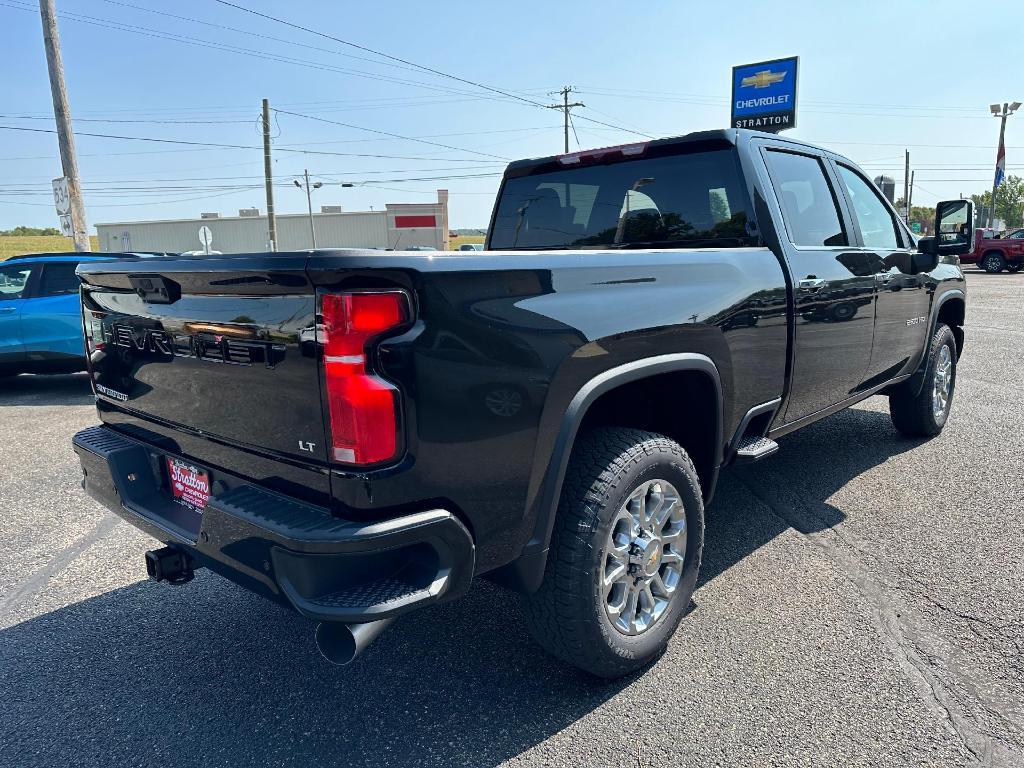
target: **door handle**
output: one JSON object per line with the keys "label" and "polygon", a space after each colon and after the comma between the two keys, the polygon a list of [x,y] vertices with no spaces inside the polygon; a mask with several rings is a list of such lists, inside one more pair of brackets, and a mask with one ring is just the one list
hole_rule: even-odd
{"label": "door handle", "polygon": [[798,287],[803,290],[816,291],[820,290],[826,283],[825,279],[809,276],[798,281]]}
{"label": "door handle", "polygon": [[0,314],[7,314],[15,312],[17,310],[13,307],[0,307]]}

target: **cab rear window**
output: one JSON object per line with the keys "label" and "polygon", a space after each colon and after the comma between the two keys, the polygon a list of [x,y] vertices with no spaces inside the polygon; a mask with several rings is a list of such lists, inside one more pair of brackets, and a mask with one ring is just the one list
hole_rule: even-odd
{"label": "cab rear window", "polygon": [[490,242],[491,249],[517,249],[688,246],[714,245],[721,247],[755,245],[748,232],[748,203],[734,148],[601,163],[547,171],[506,179],[495,216]]}

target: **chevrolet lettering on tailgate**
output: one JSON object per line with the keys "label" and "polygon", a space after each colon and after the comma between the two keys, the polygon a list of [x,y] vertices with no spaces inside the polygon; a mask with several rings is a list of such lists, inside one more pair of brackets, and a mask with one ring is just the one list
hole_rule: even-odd
{"label": "chevrolet lettering on tailgate", "polygon": [[190,357],[207,361],[241,365],[249,365],[262,362],[269,368],[274,368],[284,357],[285,345],[268,342],[241,341],[222,334],[209,333],[187,334],[173,334],[157,329],[144,329],[140,334],[129,326],[114,324],[111,330],[111,344],[142,353],[149,353],[164,357],[169,362],[175,357]]}

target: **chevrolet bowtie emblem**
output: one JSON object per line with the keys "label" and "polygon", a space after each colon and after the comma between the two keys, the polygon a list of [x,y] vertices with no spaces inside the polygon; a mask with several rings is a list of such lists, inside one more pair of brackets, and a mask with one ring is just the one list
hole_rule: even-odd
{"label": "chevrolet bowtie emblem", "polygon": [[787,72],[774,73],[769,70],[762,70],[751,76],[744,77],[741,82],[741,87],[748,87],[752,86],[756,89],[765,88],[782,81],[786,77]]}

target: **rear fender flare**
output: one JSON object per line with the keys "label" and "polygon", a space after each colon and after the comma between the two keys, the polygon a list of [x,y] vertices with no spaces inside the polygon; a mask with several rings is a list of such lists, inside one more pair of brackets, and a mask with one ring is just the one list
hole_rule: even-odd
{"label": "rear fender flare", "polygon": [[660,374],[687,371],[697,371],[707,376],[713,384],[716,400],[715,415],[716,419],[713,469],[707,485],[707,501],[713,493],[723,455],[723,393],[719,370],[710,357],[695,353],[676,353],[642,359],[607,370],[586,382],[579,390],[565,410],[537,498],[537,512],[531,536],[518,559],[509,565],[500,582],[528,592],[536,591],[543,579],[548,549],[566,470],[579,428],[590,406],[602,395],[622,385]]}

